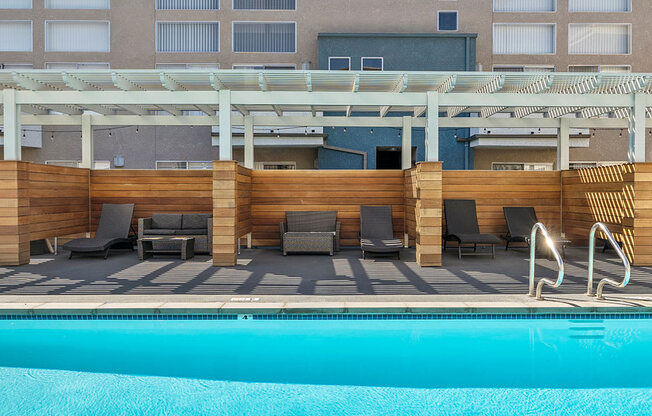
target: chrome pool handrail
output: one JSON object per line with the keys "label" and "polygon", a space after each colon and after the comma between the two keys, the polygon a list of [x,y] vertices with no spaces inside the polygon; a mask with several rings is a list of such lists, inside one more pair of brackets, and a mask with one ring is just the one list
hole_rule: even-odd
{"label": "chrome pool handrail", "polygon": [[590,230],[589,245],[588,275],[587,294],[589,296],[593,296],[594,253],[595,251],[595,234],[599,227],[620,258],[625,268],[625,275],[622,282],[618,282],[609,278],[605,278],[600,281],[597,288],[597,299],[603,300],[603,290],[605,285],[608,284],[617,288],[621,288],[626,286],[630,280],[631,266],[629,261],[620,246],[613,237],[607,226],[601,222],[596,222]]}
{"label": "chrome pool handrail", "polygon": [[[558,287],[562,284],[564,275],[564,265],[561,256],[549,234],[545,226],[541,223],[536,223],[532,228],[530,236],[530,258],[529,281],[529,296],[535,296],[537,300],[542,300],[542,289],[544,285],[548,285],[554,288]],[[543,278],[539,281],[535,292],[535,280],[534,276],[535,272],[536,254],[536,239],[538,230],[541,230],[547,244],[554,256],[558,266],[558,276],[556,282]]]}

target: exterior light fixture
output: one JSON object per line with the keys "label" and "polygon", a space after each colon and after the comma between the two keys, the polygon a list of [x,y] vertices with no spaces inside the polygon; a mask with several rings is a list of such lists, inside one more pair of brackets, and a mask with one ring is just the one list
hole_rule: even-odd
{"label": "exterior light fixture", "polygon": [[619,135],[619,137],[622,137],[623,135],[623,131],[621,128]]}
{"label": "exterior light fixture", "polygon": [[112,136],[112,132],[109,128],[109,133],[108,134],[110,138]]}
{"label": "exterior light fixture", "polygon": [[347,130],[346,127],[344,127],[343,131],[345,134]]}
{"label": "exterior light fixture", "polygon": [[370,129],[370,134],[374,134],[374,129],[372,129],[374,128]]}

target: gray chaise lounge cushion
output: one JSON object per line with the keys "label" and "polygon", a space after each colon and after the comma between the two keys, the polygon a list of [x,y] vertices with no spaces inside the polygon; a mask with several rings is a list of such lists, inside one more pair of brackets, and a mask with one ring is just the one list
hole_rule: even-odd
{"label": "gray chaise lounge cushion", "polygon": [[485,244],[494,245],[500,243],[500,239],[492,234],[480,233],[477,218],[475,200],[457,200],[449,199],[444,201],[446,221],[446,238],[455,240],[463,244]]}
{"label": "gray chaise lounge cushion", "polygon": [[107,251],[111,246],[122,243],[132,243],[132,241],[128,238],[134,209],[134,204],[103,204],[99,224],[94,238],[80,238],[72,240],[64,245],[63,248],[71,251],[71,255],[76,252],[82,252],[87,253]]}
{"label": "gray chaise lounge cushion", "polygon": [[394,238],[392,218],[392,206],[360,206],[361,229],[360,234],[361,248],[363,252],[380,253],[399,253],[403,245],[402,241]]}

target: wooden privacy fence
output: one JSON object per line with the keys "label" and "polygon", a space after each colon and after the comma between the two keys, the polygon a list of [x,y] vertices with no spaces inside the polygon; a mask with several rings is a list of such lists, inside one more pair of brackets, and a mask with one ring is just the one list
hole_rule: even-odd
{"label": "wooden privacy fence", "polygon": [[533,206],[540,220],[553,232],[563,232],[576,245],[586,245],[590,227],[597,221],[605,222],[624,247],[626,253],[634,265],[652,265],[652,164],[645,163],[560,172],[442,171],[440,162],[425,162],[407,171],[372,170],[358,171],[253,171],[237,165],[234,161],[216,161],[212,170],[157,171],[153,170],[94,170],[39,165],[27,162],[0,161],[0,265],[24,264],[29,261],[29,241],[90,232],[97,226],[102,203],[135,203],[134,227],[138,218],[148,217],[155,213],[213,213],[213,261],[215,265],[236,265],[238,239],[247,235],[254,246],[279,246],[279,223],[284,220],[286,210],[335,210],[342,225],[342,246],[357,246],[360,227],[359,205],[392,205],[394,234],[416,248],[418,264],[433,266],[441,265],[441,237],[444,223],[442,199],[472,199],[476,201],[480,231],[497,235],[505,234],[507,230],[502,208],[508,206]]}
{"label": "wooden privacy fence", "polygon": [[44,165],[18,161],[0,161],[0,265],[16,265],[30,262],[30,241],[89,232],[89,169],[82,169]]}

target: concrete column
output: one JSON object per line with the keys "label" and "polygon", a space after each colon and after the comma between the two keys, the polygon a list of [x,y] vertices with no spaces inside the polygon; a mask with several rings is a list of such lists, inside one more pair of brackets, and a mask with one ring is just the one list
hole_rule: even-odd
{"label": "concrete column", "polygon": [[3,93],[4,119],[3,125],[4,135],[4,160],[21,160],[22,154],[21,136],[22,136],[20,120],[20,105],[16,103],[16,90],[10,89],[4,89]]}
{"label": "concrete column", "polygon": [[254,127],[253,116],[249,115],[244,116],[244,166],[249,169],[254,169]]}
{"label": "concrete column", "polygon": [[81,167],[83,168],[92,169],[94,164],[94,142],[93,131],[90,114],[83,114],[81,117],[81,128],[82,152]]}
{"label": "concrete column", "polygon": [[402,169],[410,169],[412,166],[412,116],[404,116],[402,120],[403,121],[402,132]]}
{"label": "concrete column", "polygon": [[426,115],[427,119],[426,128],[425,155],[425,161],[439,161],[439,107],[438,92],[430,91],[427,94],[427,104]]}
{"label": "concrete column", "polygon": [[557,170],[569,170],[569,151],[570,147],[569,130],[569,123],[568,119],[561,118],[557,136]]}
{"label": "concrete column", "polygon": [[219,160],[232,160],[232,139],[231,116],[231,94],[230,90],[220,90],[219,93]]}
{"label": "concrete column", "polygon": [[642,93],[636,93],[634,96],[634,105],[632,109],[629,124],[629,149],[628,156],[629,162],[646,162],[646,157],[645,135],[646,123],[646,110],[645,106],[646,94]]}

